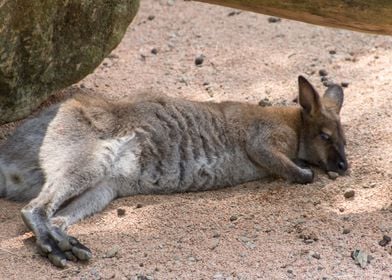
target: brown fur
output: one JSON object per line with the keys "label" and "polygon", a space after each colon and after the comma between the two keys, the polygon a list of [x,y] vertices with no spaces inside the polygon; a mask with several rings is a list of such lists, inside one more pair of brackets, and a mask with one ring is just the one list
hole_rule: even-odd
{"label": "brown fur", "polygon": [[338,86],[333,86],[321,97],[304,77],[299,77],[299,102],[302,107],[266,107],[234,102],[213,103],[194,102],[166,97],[152,97],[144,95],[125,102],[112,102],[89,96],[78,96],[46,110],[39,116],[24,123],[0,148],[0,195],[13,199],[33,199],[22,211],[23,220],[36,236],[38,249],[57,266],[63,267],[68,259],[87,260],[91,258],[91,251],[64,232],[68,226],[101,210],[115,198],[137,194],[166,193],[204,190],[235,185],[269,176],[281,177],[291,182],[305,184],[313,181],[313,172],[306,163],[317,165],[326,170],[344,173],[347,168],[344,150],[345,141],[338,115],[343,102],[343,90]]}

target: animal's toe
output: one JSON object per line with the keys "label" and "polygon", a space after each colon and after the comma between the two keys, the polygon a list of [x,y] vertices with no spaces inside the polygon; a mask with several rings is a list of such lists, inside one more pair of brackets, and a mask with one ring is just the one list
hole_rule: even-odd
{"label": "animal's toe", "polygon": [[67,258],[63,251],[58,246],[55,241],[48,237],[46,237],[37,240],[37,245],[41,255],[47,256],[51,263],[58,267],[63,268],[65,267],[67,262]]}
{"label": "animal's toe", "polygon": [[48,253],[48,258],[52,264],[58,267],[62,268],[66,267],[67,263],[67,256],[60,250],[56,250],[49,254]]}
{"label": "animal's toe", "polygon": [[72,237],[70,237],[70,242],[72,245],[72,252],[79,260],[86,261],[92,258],[92,253],[90,249],[84,245],[79,242],[76,238]]}
{"label": "animal's toe", "polygon": [[66,251],[70,251],[72,250],[72,246],[69,241],[69,240],[65,238],[65,239],[62,240],[58,242],[58,245],[60,249],[64,252]]}
{"label": "animal's toe", "polygon": [[37,238],[36,244],[38,248],[39,253],[46,256],[48,254],[52,252],[53,248],[52,248],[55,244],[51,239],[46,236],[44,237]]}
{"label": "animal's toe", "polygon": [[68,261],[71,261],[76,262],[78,260],[76,256],[70,251],[65,251],[64,253]]}

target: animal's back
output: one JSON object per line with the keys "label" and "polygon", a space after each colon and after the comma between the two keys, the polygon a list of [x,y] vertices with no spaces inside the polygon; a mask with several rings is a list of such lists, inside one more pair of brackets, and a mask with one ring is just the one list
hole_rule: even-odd
{"label": "animal's back", "polygon": [[[166,193],[203,190],[232,185],[260,178],[266,175],[249,160],[244,146],[245,132],[241,125],[228,119],[222,104],[195,102],[165,97],[143,97],[130,102],[113,103],[93,97],[78,96],[48,110],[35,119],[24,124],[10,140],[2,148],[1,162],[5,166],[14,166],[19,168],[19,174],[26,184],[22,187],[8,185],[8,193],[13,192],[15,197],[21,197],[23,191],[34,183],[34,191],[27,195],[26,199],[35,196],[39,191],[44,179],[41,168],[53,177],[63,177],[65,173],[95,165],[94,170],[115,181],[118,197],[139,193]],[[30,168],[37,175],[34,181],[28,179]],[[19,153],[20,159],[14,160]]]}

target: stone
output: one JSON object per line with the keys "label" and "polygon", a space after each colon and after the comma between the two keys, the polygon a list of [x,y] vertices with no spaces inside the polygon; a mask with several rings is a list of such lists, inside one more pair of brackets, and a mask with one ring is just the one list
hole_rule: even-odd
{"label": "stone", "polygon": [[324,69],[320,69],[319,71],[319,75],[322,77],[328,76],[328,72]]}
{"label": "stone", "polygon": [[158,53],[158,49],[156,48],[152,48],[151,51],[152,54],[157,55]]}
{"label": "stone", "polygon": [[339,176],[340,175],[336,172],[328,171],[330,172],[327,172],[328,177],[332,180],[336,180]]}
{"label": "stone", "polygon": [[386,235],[384,235],[382,240],[380,242],[379,240],[379,245],[383,247],[387,246],[391,241],[391,237],[390,237]]}
{"label": "stone", "polygon": [[201,55],[195,58],[195,65],[197,66],[201,66],[203,64],[205,56],[203,55]]}
{"label": "stone", "polygon": [[97,1],[78,0],[62,1],[55,1],[45,0],[39,1],[21,0],[19,1],[6,1],[0,5],[0,124],[10,122],[27,116],[52,94],[56,91],[78,82],[93,71],[103,60],[119,43],[124,35],[127,28],[136,14],[139,6],[139,0]]}
{"label": "stone", "polygon": [[219,246],[220,240],[218,238],[214,238],[210,243],[209,247],[211,249],[209,250],[214,250]]}
{"label": "stone", "polygon": [[107,251],[104,257],[105,258],[112,258],[116,256],[117,255],[120,248],[118,245],[115,245]]}
{"label": "stone", "polygon": [[271,23],[277,23],[281,21],[281,18],[275,17],[268,17],[268,22]]}
{"label": "stone", "polygon": [[341,86],[344,87],[348,87],[349,86],[349,82],[341,82]]}
{"label": "stone", "polygon": [[124,216],[126,214],[126,210],[122,208],[118,208],[117,211],[117,216],[120,217]]}
{"label": "stone", "polygon": [[238,220],[238,216],[237,215],[233,215],[231,216],[230,216],[229,220],[232,222]]}
{"label": "stone", "polygon": [[319,253],[311,251],[310,254],[312,257],[318,260],[321,259],[321,255]]}
{"label": "stone", "polygon": [[355,191],[353,190],[349,190],[344,193],[344,197],[347,199],[352,198],[355,196]]}
{"label": "stone", "polygon": [[371,262],[372,257],[370,256],[364,251],[357,249],[351,253],[351,256],[353,260],[354,260],[356,264],[360,266],[361,268],[365,268],[367,264]]}

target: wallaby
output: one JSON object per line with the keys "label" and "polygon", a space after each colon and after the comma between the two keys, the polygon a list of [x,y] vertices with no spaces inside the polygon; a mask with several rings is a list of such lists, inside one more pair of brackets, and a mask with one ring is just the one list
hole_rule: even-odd
{"label": "wallaby", "polygon": [[38,250],[56,266],[65,267],[67,260],[89,260],[92,255],[91,251],[76,239],[66,234],[67,227],[86,217],[102,210],[113,200],[119,197],[141,194],[199,191],[234,185],[274,175],[295,183],[305,184],[313,181],[313,171],[303,162],[318,166],[325,170],[344,174],[348,166],[345,155],[345,140],[339,116],[343,101],[343,89],[337,85],[329,86],[322,98],[304,77],[299,76],[299,106],[266,107],[236,102],[194,102],[166,97],[140,97],[128,102],[110,102],[96,97],[79,95],[51,107],[35,118],[28,120],[15,131],[0,148],[0,196],[16,200],[32,200],[22,211],[22,218],[35,235]]}

